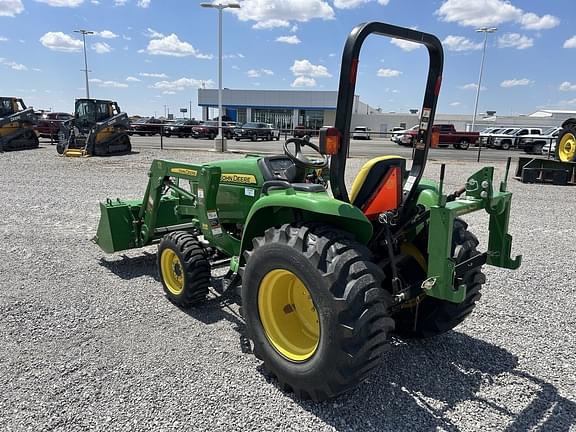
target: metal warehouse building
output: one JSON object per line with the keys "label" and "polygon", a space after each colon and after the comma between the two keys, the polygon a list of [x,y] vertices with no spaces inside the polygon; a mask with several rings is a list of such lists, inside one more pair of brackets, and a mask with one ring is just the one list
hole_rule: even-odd
{"label": "metal warehouse building", "polygon": [[[226,115],[234,121],[242,123],[249,121],[271,123],[281,129],[290,130],[297,125],[302,125],[309,129],[317,129],[325,125],[334,125],[338,91],[280,90],[241,90],[223,89],[223,106]],[[360,101],[359,96],[355,96],[351,126],[367,126],[374,132],[387,133],[394,127],[410,127],[418,123],[419,119],[417,111],[410,113],[385,112],[375,109]],[[557,126],[569,117],[576,117],[576,111],[549,110],[543,109],[530,115],[510,116],[498,116],[493,112],[479,114],[476,120],[476,129],[480,130],[492,126],[505,126],[548,127]],[[209,109],[218,107],[218,91],[214,89],[198,89],[198,104],[202,109],[202,120],[209,120]],[[443,114],[437,112],[436,123],[453,123],[458,130],[471,130],[472,115]]]}

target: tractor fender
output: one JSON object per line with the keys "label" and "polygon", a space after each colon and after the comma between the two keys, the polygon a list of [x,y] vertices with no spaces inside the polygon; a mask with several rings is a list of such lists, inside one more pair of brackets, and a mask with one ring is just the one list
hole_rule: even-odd
{"label": "tractor fender", "polygon": [[240,254],[240,263],[243,263],[242,253],[246,250],[252,248],[252,239],[263,235],[268,228],[298,221],[318,221],[344,230],[354,235],[359,242],[367,244],[372,235],[373,229],[372,225],[360,209],[348,203],[332,198],[326,193],[297,192],[291,188],[281,191],[273,191],[257,200],[252,207],[246,220],[242,238]]}

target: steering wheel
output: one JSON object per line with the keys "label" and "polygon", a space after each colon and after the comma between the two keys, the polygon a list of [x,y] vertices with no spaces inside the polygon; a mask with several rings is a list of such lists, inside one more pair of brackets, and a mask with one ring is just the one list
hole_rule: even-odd
{"label": "steering wheel", "polygon": [[[284,142],[284,154],[288,157],[298,166],[302,168],[318,169],[326,167],[328,164],[328,157],[321,154],[319,148],[314,144],[310,143],[307,139],[297,138],[290,138]],[[302,147],[307,146],[312,149],[319,155],[321,159],[310,159],[302,153]],[[287,146],[293,142],[295,149],[295,153],[291,152]]]}

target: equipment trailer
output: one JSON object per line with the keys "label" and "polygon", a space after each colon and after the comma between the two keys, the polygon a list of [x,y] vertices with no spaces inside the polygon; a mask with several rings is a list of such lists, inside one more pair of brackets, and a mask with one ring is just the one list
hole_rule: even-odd
{"label": "equipment trailer", "polygon": [[[510,258],[512,237],[507,233],[512,194],[506,190],[506,179],[497,186],[493,183],[493,168],[486,167],[471,175],[460,190],[448,195],[443,192],[444,166],[438,183],[422,179],[428,153],[443,65],[443,53],[440,41],[433,35],[372,21],[355,27],[348,38],[343,53],[335,126],[321,130],[319,147],[302,138],[289,138],[284,145],[284,155],[270,156],[249,155],[245,159],[196,164],[159,160],[153,161],[144,198],[136,201],[108,200],[100,204],[102,214],[95,241],[107,254],[158,243],[157,266],[167,298],[184,308],[202,302],[208,294],[213,259],[230,258],[227,289],[241,283],[242,312],[254,353],[285,390],[294,392],[298,397],[319,400],[335,397],[355,387],[377,366],[389,345],[390,334],[419,338],[441,334],[460,324],[473,310],[485,278],[480,268],[485,264],[512,269],[518,268],[522,257]],[[426,45],[430,58],[427,84],[412,167],[407,171],[405,158],[383,155],[364,164],[349,192],[344,181],[359,54],[365,38],[373,33]],[[483,254],[477,250],[478,241],[459,216],[483,209],[490,214],[488,248]],[[314,159],[303,154],[304,146],[318,154]],[[332,194],[325,189],[328,179]]]}

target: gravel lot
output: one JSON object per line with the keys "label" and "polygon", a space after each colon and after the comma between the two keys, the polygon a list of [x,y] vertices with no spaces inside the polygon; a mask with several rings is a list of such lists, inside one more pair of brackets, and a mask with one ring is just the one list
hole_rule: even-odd
{"label": "gravel lot", "polygon": [[[106,257],[91,241],[99,216],[98,202],[108,197],[139,198],[143,195],[150,161],[159,157],[194,162],[217,159],[214,153],[145,150],[141,154],[105,159],[68,159],[57,157],[53,146],[37,150],[0,154],[0,196],[2,207],[0,252],[8,259],[0,260],[0,431],[81,430],[222,430],[364,431],[435,430],[576,430],[576,274],[576,188],[522,184],[512,179],[508,186],[515,194],[511,219],[515,253],[524,255],[523,267],[515,272],[488,267],[484,295],[474,314],[455,331],[435,339],[408,343],[398,341],[368,382],[355,391],[334,401],[319,404],[298,401],[283,393],[261,373],[260,362],[244,350],[243,325],[236,306],[216,297],[197,309],[179,310],[165,298],[156,275],[154,248]],[[454,161],[447,168],[448,189],[456,188],[477,165]],[[486,247],[486,214],[475,214],[466,219]],[[428,176],[437,177],[440,164],[432,162],[428,167]],[[352,159],[349,173],[354,174],[364,160]]]}

